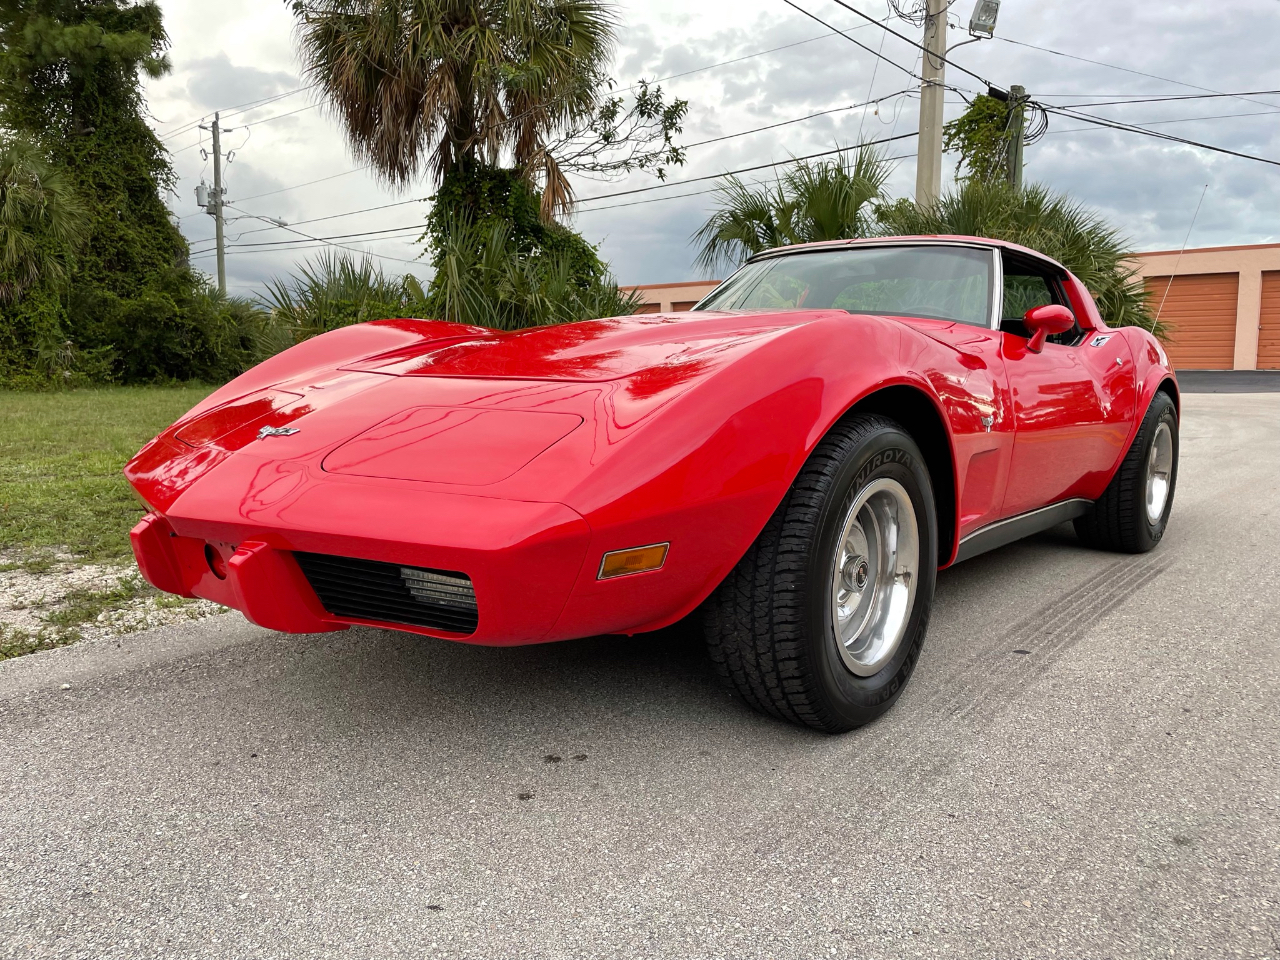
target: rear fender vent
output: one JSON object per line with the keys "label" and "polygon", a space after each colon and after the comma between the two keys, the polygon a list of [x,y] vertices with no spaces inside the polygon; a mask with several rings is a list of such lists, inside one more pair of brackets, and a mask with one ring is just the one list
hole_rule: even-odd
{"label": "rear fender vent", "polygon": [[409,625],[459,634],[473,634],[478,624],[478,609],[472,581],[463,573],[408,567],[397,564],[295,551],[294,557],[326,610],[337,617]]}

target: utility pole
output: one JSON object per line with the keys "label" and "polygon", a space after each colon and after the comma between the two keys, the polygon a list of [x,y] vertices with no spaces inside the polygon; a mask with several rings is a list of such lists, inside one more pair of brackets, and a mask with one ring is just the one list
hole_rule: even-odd
{"label": "utility pole", "polygon": [[1006,148],[1008,182],[1013,188],[1021,190],[1022,184],[1026,90],[1022,85],[1011,85],[1009,89],[1009,137]]}
{"label": "utility pole", "polygon": [[924,26],[922,73],[917,161],[916,200],[921,207],[932,207],[941,193],[944,104],[944,81],[948,0],[926,0],[926,16]]}
{"label": "utility pole", "polygon": [[218,288],[221,294],[226,294],[224,227],[224,199],[225,191],[222,180],[220,132],[229,132],[231,128],[224,131],[220,128],[219,114],[215,113],[211,128],[201,124],[200,128],[211,130],[214,174],[214,185],[211,192],[203,181],[197,188],[197,200],[199,205],[205,207],[207,213],[215,218],[217,276]]}
{"label": "utility pole", "polygon": [[216,112],[212,125],[212,136],[214,179],[214,188],[213,199],[216,240],[217,279],[219,292],[226,295],[223,201],[223,190],[221,169],[220,131],[219,114]]}

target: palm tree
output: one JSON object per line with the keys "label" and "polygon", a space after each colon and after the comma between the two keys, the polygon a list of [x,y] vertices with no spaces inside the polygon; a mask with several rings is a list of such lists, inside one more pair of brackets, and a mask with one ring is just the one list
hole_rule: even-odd
{"label": "palm tree", "polygon": [[879,152],[868,145],[846,150],[829,159],[798,162],[773,185],[747,183],[734,176],[727,177],[717,189],[718,208],[693,237],[701,246],[695,263],[709,273],[736,266],[751,255],[776,246],[822,240],[849,239],[866,236],[876,228],[871,204],[882,196],[883,185],[892,170]]}
{"label": "palm tree", "polygon": [[1149,308],[1145,288],[1130,257],[1131,243],[1102,217],[1064,195],[1053,192],[1043,185],[1032,184],[1018,190],[1001,183],[971,179],[927,209],[905,200],[878,209],[882,232],[890,234],[956,234],[986,237],[1014,242],[1055,258],[1075,274],[1092,293],[1103,318],[1110,326],[1141,325],[1163,338],[1169,331],[1155,320]]}
{"label": "palm tree", "polygon": [[0,143],[0,303],[10,303],[21,297],[24,292],[42,280],[61,280],[66,274],[66,258],[85,238],[88,226],[85,210],[64,173],[49,164],[37,148],[26,140],[8,139]]}
{"label": "palm tree", "polygon": [[316,85],[343,121],[356,156],[394,184],[404,186],[426,167],[438,185],[452,170],[477,162],[496,167],[509,158],[528,179],[542,179],[544,217],[570,208],[573,189],[547,144],[589,124],[600,102],[617,22],[611,7],[598,0],[297,0],[298,35],[307,78]]}

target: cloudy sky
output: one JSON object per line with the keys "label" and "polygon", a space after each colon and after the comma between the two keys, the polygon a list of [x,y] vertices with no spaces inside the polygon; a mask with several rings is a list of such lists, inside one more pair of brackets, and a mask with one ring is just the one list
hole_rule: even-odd
{"label": "cloudy sky", "polygon": [[[225,176],[237,220],[228,225],[229,243],[266,245],[228,248],[228,281],[233,293],[256,294],[268,278],[288,272],[320,246],[243,214],[285,219],[298,231],[370,252],[388,272],[428,272],[413,261],[430,183],[395,192],[353,162],[337,122],[301,83],[287,6],[279,0],[163,0],[174,71],[147,88],[155,128],[170,150],[179,181],[170,203],[202,269],[213,273],[212,220],[195,206],[195,189],[202,177],[213,182],[208,133],[193,124],[218,109],[228,114],[222,148],[234,152]],[[911,94],[918,50],[828,0],[795,2],[884,55],[880,60],[778,0],[627,0],[617,7],[623,23],[614,74],[624,88],[638,79],[662,79],[662,89],[691,103],[681,142],[691,144],[874,99],[879,103],[689,148],[687,161],[669,180],[685,180],[917,130],[918,99]],[[1062,106],[1120,99],[1184,98],[1080,107],[1086,112],[1260,157],[1280,160],[1280,91],[1280,74],[1280,0],[1165,0],[1002,0],[996,38],[956,49],[951,59],[1001,87],[1020,82],[1033,97]],[[1027,150],[1027,177],[1069,193],[1111,218],[1141,250],[1179,248],[1191,228],[1190,246],[1280,241],[1280,167],[1054,116],[1046,136]],[[703,182],[581,204],[574,225],[600,248],[623,284],[697,279],[689,238],[710,212],[713,196]],[[884,145],[897,162],[889,191],[908,196],[914,188],[914,140],[910,138]],[[655,184],[654,177],[641,173],[614,183],[580,182],[577,195],[587,199]],[[951,44],[964,39],[974,0],[952,0]],[[949,68],[946,81],[970,93],[982,90],[980,82]],[[886,0],[851,0],[876,19],[888,16]],[[965,106],[955,94],[948,96],[948,119]],[[919,30],[893,19],[893,29],[915,37]],[[1249,95],[1187,99],[1211,92]],[[279,97],[244,111],[242,104]]]}

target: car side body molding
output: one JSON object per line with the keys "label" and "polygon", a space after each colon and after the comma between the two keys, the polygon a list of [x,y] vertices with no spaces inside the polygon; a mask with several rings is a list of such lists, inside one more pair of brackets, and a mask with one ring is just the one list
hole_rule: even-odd
{"label": "car side body molding", "polygon": [[969,559],[1082,516],[1092,508],[1092,501],[1078,498],[1072,498],[989,524],[972,532],[961,539],[954,563]]}

